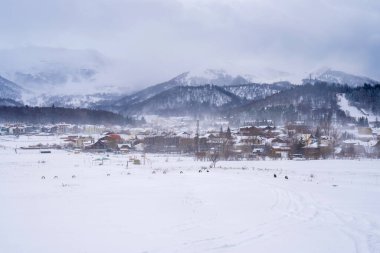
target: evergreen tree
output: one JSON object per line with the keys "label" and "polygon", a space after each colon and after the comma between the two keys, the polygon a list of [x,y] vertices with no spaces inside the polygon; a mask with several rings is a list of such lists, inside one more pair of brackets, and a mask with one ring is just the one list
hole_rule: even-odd
{"label": "evergreen tree", "polygon": [[229,127],[228,126],[226,134],[226,138],[231,139],[232,137],[231,131]]}

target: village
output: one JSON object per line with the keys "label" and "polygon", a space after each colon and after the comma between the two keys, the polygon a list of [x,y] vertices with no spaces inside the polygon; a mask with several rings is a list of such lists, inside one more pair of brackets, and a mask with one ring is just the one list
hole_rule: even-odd
{"label": "village", "polygon": [[[96,125],[75,125],[62,123],[58,124],[44,125],[0,124],[0,131],[1,135],[25,136],[44,135],[58,136],[62,142],[53,144],[41,144],[19,147],[23,149],[39,149],[43,151],[54,149],[74,150],[76,152],[111,152],[120,154],[139,153],[151,153],[178,154],[186,156],[193,156],[198,160],[209,160],[215,162],[219,160],[254,160],[277,159],[303,160],[318,159],[343,159],[366,158],[380,158],[380,130],[377,125],[365,127],[353,124],[345,126],[309,126],[302,121],[290,122],[283,126],[277,126],[271,121],[260,121],[244,122],[244,126],[230,127],[228,122],[222,121],[210,123],[181,118],[166,122],[157,122],[157,119],[149,122],[143,126],[139,127],[106,126]],[[162,127],[167,124],[171,127]]]}

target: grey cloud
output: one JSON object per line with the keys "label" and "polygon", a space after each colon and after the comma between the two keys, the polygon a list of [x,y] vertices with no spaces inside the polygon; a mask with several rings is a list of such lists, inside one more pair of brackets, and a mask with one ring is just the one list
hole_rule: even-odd
{"label": "grey cloud", "polygon": [[128,85],[162,81],[178,73],[200,67],[210,67],[225,68],[252,74],[263,68],[277,69],[302,75],[319,67],[327,66],[380,79],[380,52],[380,3],[376,0],[330,0],[288,0],[284,1],[266,0],[211,0],[207,1],[187,0],[146,0],[132,1],[110,0],[58,0],[54,1],[2,0],[2,6],[6,10],[0,17],[0,29],[2,33],[1,47],[5,48],[32,45],[85,49],[93,48],[117,60],[121,64],[120,79]]}

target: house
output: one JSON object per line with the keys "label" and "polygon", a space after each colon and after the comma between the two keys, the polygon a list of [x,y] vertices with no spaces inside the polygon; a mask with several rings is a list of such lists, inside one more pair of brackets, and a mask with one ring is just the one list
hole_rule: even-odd
{"label": "house", "polygon": [[246,126],[244,127],[240,127],[239,132],[240,135],[245,136],[260,136],[264,135],[264,134],[263,130],[257,127],[253,126]]}
{"label": "house", "polygon": [[312,131],[311,131],[310,127],[305,124],[302,122],[296,122],[294,123],[288,124],[286,127],[287,132],[289,136],[291,136],[295,134],[311,134]]}
{"label": "house", "polygon": [[372,129],[369,127],[358,127],[358,134],[361,135],[371,135],[372,137]]}
{"label": "house", "polygon": [[338,154],[337,155],[341,157],[351,157],[349,158],[361,157],[365,156],[367,153],[364,146],[363,146],[361,141],[357,140],[344,140],[341,146],[341,152]]}
{"label": "house", "polygon": [[253,153],[254,157],[258,157],[263,155],[265,150],[265,149],[264,147],[258,148],[260,147],[254,147],[252,151],[252,155]]}
{"label": "house", "polygon": [[159,135],[148,136],[144,138],[144,150],[147,152],[152,152],[156,153],[159,152],[170,153],[174,153],[179,152],[180,141],[180,137],[172,133],[165,133],[165,132]]}
{"label": "house", "polygon": [[99,139],[98,141],[90,145],[84,147],[86,151],[95,152],[102,152],[111,151],[112,149],[108,144],[106,141],[102,140]]}
{"label": "house", "polygon": [[20,125],[17,125],[10,127],[8,131],[9,131],[9,135],[10,134],[16,135],[25,134],[25,127]]}
{"label": "house", "polygon": [[84,149],[86,145],[90,145],[90,144],[94,143],[94,139],[92,137],[88,136],[89,137],[79,136],[69,136],[65,138],[63,138],[65,142],[66,142],[68,147],[75,148]]}
{"label": "house", "polygon": [[289,158],[289,154],[291,149],[289,146],[272,146],[272,156],[277,157],[283,159],[287,159]]}
{"label": "house", "polygon": [[271,154],[273,155],[271,156],[278,157],[284,159],[288,159],[291,148],[290,149],[289,141],[286,140],[281,138],[275,138],[271,140],[270,140],[272,148]]}
{"label": "house", "polygon": [[378,142],[373,146],[373,150],[375,157],[380,158],[380,141],[376,141]]}
{"label": "house", "polygon": [[132,149],[130,145],[128,144],[118,144],[118,148],[121,153],[129,153]]}
{"label": "house", "polygon": [[0,135],[5,135],[9,134],[9,128],[4,126],[0,128]]}
{"label": "house", "polygon": [[82,129],[83,133],[88,134],[98,134],[104,131],[104,126],[90,125],[85,125],[81,127],[83,128]]}
{"label": "house", "polygon": [[119,134],[109,133],[110,134],[105,134],[107,135],[103,137],[100,139],[106,140],[110,142],[121,143],[123,141],[120,135]]}
{"label": "house", "polygon": [[303,154],[305,158],[310,159],[319,159],[321,155],[320,147],[319,146],[317,141],[313,141],[315,142],[309,144],[302,148],[303,150]]}
{"label": "house", "polygon": [[71,125],[70,124],[66,124],[62,123],[60,124],[58,124],[56,125],[57,129],[57,133],[59,134],[63,134],[68,133]]}

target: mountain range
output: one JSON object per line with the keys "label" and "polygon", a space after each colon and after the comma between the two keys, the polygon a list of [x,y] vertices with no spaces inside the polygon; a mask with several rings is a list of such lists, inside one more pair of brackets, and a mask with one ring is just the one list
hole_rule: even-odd
{"label": "mountain range", "polygon": [[[93,93],[84,93],[79,95],[35,93],[18,84],[0,76],[0,105],[18,106],[25,104],[32,106],[50,106],[54,105],[59,107],[101,109],[119,113],[126,116],[153,114],[169,116],[174,115],[192,115],[209,114],[214,115],[226,113],[230,114],[252,112],[257,116],[258,111],[278,106],[282,107],[292,105],[296,107],[300,105],[306,105],[315,109],[327,108],[326,105],[331,104],[328,108],[335,108],[337,103],[334,99],[338,92],[350,92],[354,89],[362,87],[366,84],[375,87],[379,82],[366,77],[357,76],[339,71],[328,69],[314,73],[312,78],[303,79],[303,85],[295,85],[285,81],[267,84],[263,83],[255,83],[246,75],[233,75],[221,70],[208,69],[200,72],[185,72],[167,81],[153,85],[131,94],[122,94],[101,92]],[[324,87],[326,99],[322,99],[323,95],[317,97],[318,89],[314,90],[308,86]],[[329,87],[340,87],[329,93],[329,88],[320,85],[325,83]],[[56,82],[54,86],[60,86]],[[92,74],[88,74],[90,79]],[[283,104],[278,104],[280,100]]]}
{"label": "mountain range", "polygon": [[43,93],[54,94],[62,94],[75,93],[73,91],[88,92],[90,87],[96,84],[100,74],[104,71],[107,66],[107,60],[103,55],[96,51],[92,50],[77,50],[61,48],[35,47],[25,47],[13,49],[4,49],[0,50],[0,76],[12,81],[35,95],[39,95]]}
{"label": "mountain range", "polygon": [[329,83],[344,84],[353,87],[363,86],[363,84],[367,84],[374,85],[379,84],[380,82],[367,77],[350,74],[340,71],[327,68],[323,68],[311,74],[309,79],[304,79],[303,82],[306,83],[312,83],[318,81],[326,82]]}
{"label": "mountain range", "polygon": [[26,90],[22,88],[22,87],[11,81],[0,76],[0,98],[7,99],[11,99],[17,101],[21,101],[22,99],[22,94],[27,91]]}

